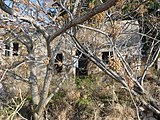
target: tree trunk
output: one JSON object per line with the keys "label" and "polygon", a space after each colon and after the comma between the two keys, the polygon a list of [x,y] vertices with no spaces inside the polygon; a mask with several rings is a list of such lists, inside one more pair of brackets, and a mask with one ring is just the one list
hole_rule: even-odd
{"label": "tree trunk", "polygon": [[[37,106],[38,106],[40,99],[38,87],[38,83],[36,75],[36,72],[35,59],[33,52],[32,52],[28,54],[30,55],[29,56],[30,64],[29,62],[30,72],[30,78],[29,76],[30,84],[30,89],[33,105],[33,111],[35,111]],[[40,120],[37,118],[39,118],[37,113],[33,113],[33,116],[35,120]]]}

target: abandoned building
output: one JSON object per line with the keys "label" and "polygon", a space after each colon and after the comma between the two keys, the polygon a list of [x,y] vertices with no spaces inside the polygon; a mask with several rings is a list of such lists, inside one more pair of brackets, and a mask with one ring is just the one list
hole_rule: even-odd
{"label": "abandoned building", "polygon": [[[107,65],[109,64],[109,58],[114,56],[114,50],[112,49],[113,43],[117,47],[119,51],[131,67],[136,71],[140,70],[141,60],[141,39],[139,33],[138,35],[139,30],[139,26],[137,21],[129,21],[125,20],[127,21],[116,21],[113,26],[108,22],[100,28],[100,30],[105,32],[106,34],[94,31],[84,27],[80,28],[77,33],[77,38],[79,41],[81,43],[88,49],[92,52],[101,60]],[[63,65],[66,64],[70,64],[72,73],[75,76],[85,76],[100,72],[101,70],[89,60],[87,56],[86,56],[78,50],[76,48],[73,44],[69,39],[71,39],[69,37],[65,38],[62,35],[55,39],[57,39],[62,40],[60,39],[64,39],[64,41],[61,46],[55,57],[54,66],[57,73],[61,73],[63,70]],[[17,60],[24,59],[27,55],[27,51],[25,47],[15,39],[16,38],[10,37],[8,38],[3,29],[1,29],[0,46],[0,53],[1,59],[0,57],[1,66],[5,66],[7,64],[12,64]],[[36,60],[37,64],[36,63],[37,74],[42,75],[43,75],[45,67],[46,54],[46,50],[45,46],[43,42],[43,37],[39,35],[35,34],[31,35],[34,40]],[[26,71],[22,70],[21,73],[22,74],[27,77],[27,68],[26,66]],[[54,41],[52,48],[54,51],[54,49],[58,44],[59,43]],[[40,80],[43,77],[39,77]],[[106,37],[107,33],[108,37]],[[27,65],[27,61],[25,64]],[[3,40],[6,39],[8,40]],[[23,67],[25,66],[24,64]]]}

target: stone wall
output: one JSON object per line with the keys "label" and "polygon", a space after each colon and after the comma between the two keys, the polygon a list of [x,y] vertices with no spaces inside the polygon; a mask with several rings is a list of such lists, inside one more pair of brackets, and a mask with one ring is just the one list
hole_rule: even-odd
{"label": "stone wall", "polygon": [[[137,33],[139,30],[138,22],[136,21],[117,21],[118,22],[115,22],[116,29],[114,26],[112,29],[110,22],[106,22],[104,25],[97,29],[104,31],[109,36],[111,36],[109,38],[105,35],[95,31],[87,29],[88,28],[80,28],[77,32],[77,39],[92,52],[96,52],[95,54],[99,59],[103,61],[103,52],[107,52],[112,51],[111,45],[111,41],[108,39],[112,39],[115,43],[117,47],[123,55],[126,60],[132,59],[134,56],[134,58],[139,55],[140,51],[139,52],[140,42],[140,37]],[[37,74],[39,78],[37,79],[43,79],[45,73],[46,65],[45,61],[51,58],[47,58],[46,53],[46,49],[45,42],[43,37],[39,35],[33,35],[32,38],[34,42],[35,55],[37,63],[36,64]],[[73,62],[74,62],[75,58],[72,57],[76,56],[76,48],[69,44],[65,45],[67,44],[64,42],[63,43],[58,53],[62,53],[64,58],[63,61],[65,64],[69,64]],[[23,56],[22,59],[27,55],[26,49],[23,45],[19,45],[20,48],[18,52],[18,56],[12,56],[12,55],[7,57],[3,55],[1,56],[5,57],[4,59],[0,59],[1,63],[5,64],[7,60],[8,61],[12,63],[8,63],[11,64],[16,61],[20,60],[21,56]],[[88,75],[100,72],[100,69],[95,65],[91,62],[88,62],[87,68],[88,70]],[[64,39],[63,42],[72,38],[64,38],[60,36],[59,37],[55,39],[51,45],[53,50],[54,50],[59,40]],[[75,76],[76,73],[77,65],[76,61],[75,64],[72,64],[72,72]],[[113,28],[118,30],[117,31],[116,35],[113,39]],[[53,32],[52,29],[51,32]],[[3,53],[5,52],[0,52]]]}
{"label": "stone wall", "polygon": [[157,60],[157,70],[159,70],[160,72],[160,56]]}

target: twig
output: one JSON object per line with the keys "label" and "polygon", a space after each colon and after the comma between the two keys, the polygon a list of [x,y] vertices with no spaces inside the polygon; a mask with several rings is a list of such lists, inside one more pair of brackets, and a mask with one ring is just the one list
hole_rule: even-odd
{"label": "twig", "polygon": [[9,69],[6,69],[3,74],[0,80],[0,83],[2,81],[5,75],[8,70]]}
{"label": "twig", "polygon": [[[19,105],[17,105],[17,106],[14,110],[14,112],[6,119],[13,120],[14,120],[14,118],[16,114],[20,115],[21,119],[22,117],[24,120],[28,120],[22,116],[20,114],[18,111],[22,108],[27,98],[27,97],[23,99]],[[12,106],[11,108],[13,109]],[[14,99],[13,98],[13,100],[14,100]]]}

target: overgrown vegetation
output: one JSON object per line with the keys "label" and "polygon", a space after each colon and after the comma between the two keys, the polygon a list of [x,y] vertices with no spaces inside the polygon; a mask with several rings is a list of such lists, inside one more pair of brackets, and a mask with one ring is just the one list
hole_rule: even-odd
{"label": "overgrown vegetation", "polygon": [[52,4],[44,0],[12,0],[8,1],[4,0],[0,0],[0,89],[1,119],[17,119],[39,120],[52,119],[67,120],[106,119],[110,120],[119,119],[125,119],[129,120],[136,119],[159,119],[160,115],[159,88],[159,72],[154,67],[160,53],[160,29],[159,10],[160,4],[158,0],[53,0]]}
{"label": "overgrown vegetation", "polygon": [[[95,77],[87,77],[72,79],[65,82],[63,87],[56,93],[49,103],[45,109],[44,114],[45,118],[48,119],[66,120],[67,119],[73,120],[77,119],[81,120],[92,119],[96,119],[117,120],[115,119],[124,120],[122,119],[132,120],[136,119],[135,107],[131,98],[129,94],[125,89],[120,87],[119,83],[115,82],[111,78],[111,81],[103,81],[100,77],[96,78]],[[8,95],[7,103],[4,104],[4,108],[0,112],[1,119],[13,119],[17,120],[26,119],[31,119],[34,111],[30,111],[33,106],[31,101],[31,97],[28,93],[23,97],[19,88],[19,94],[16,93],[15,96],[9,97]],[[160,95],[160,84],[157,84],[150,78],[146,79],[144,84],[145,90],[149,92],[155,100],[159,101]],[[143,105],[139,99],[134,99],[139,108],[142,108],[139,110],[140,114],[140,118],[144,118],[151,119],[147,114],[149,111],[143,109]],[[152,113],[149,114],[153,117],[158,120],[158,117]],[[149,96],[145,98],[149,103],[150,99]],[[156,107],[159,107],[160,105],[158,102]],[[72,83],[75,79],[75,85]],[[22,91],[23,93],[23,88]]]}

